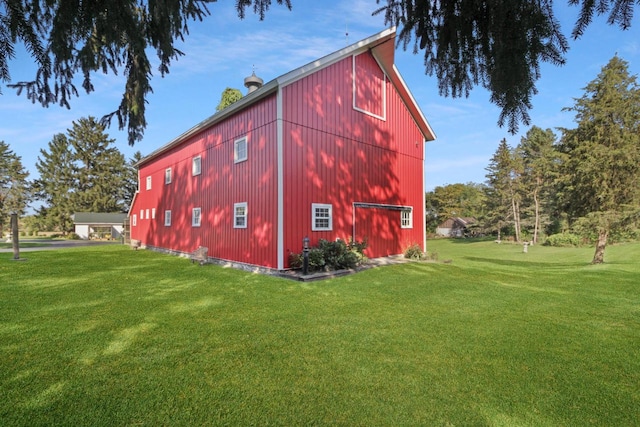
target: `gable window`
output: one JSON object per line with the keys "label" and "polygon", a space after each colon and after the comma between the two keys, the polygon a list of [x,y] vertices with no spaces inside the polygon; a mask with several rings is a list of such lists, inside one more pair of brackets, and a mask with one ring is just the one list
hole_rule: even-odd
{"label": "gable window", "polygon": [[239,139],[234,142],[234,163],[238,163],[247,160],[248,156],[247,143],[247,136]]}
{"label": "gable window", "polygon": [[200,227],[201,223],[201,208],[193,208],[192,213],[192,226],[195,227]]}
{"label": "gable window", "polygon": [[172,181],[172,170],[171,168],[167,168],[165,171],[165,184],[170,184]]}
{"label": "gable window", "polygon": [[201,173],[201,156],[197,156],[192,159],[192,174],[193,176],[200,175]]}
{"label": "gable window", "polygon": [[234,228],[247,228],[247,202],[239,203],[234,204]]}
{"label": "gable window", "polygon": [[132,226],[136,226],[137,224],[137,215],[134,214],[132,217]]}
{"label": "gable window", "polygon": [[166,210],[164,216],[164,225],[167,226],[171,226],[171,210]]}
{"label": "gable window", "polygon": [[152,178],[151,176],[147,176],[146,181],[146,190],[151,190],[152,188]]}
{"label": "gable window", "polygon": [[401,210],[401,228],[413,228],[412,221],[412,209],[405,209]]}
{"label": "gable window", "polygon": [[332,204],[315,204],[315,202],[312,206],[312,231],[332,231]]}

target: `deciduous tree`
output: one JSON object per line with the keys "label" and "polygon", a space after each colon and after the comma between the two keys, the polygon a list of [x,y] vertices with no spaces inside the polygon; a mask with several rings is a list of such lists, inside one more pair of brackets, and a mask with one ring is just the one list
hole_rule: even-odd
{"label": "deciduous tree", "polygon": [[220,111],[224,109],[242,98],[242,92],[238,89],[228,87],[221,93],[221,99],[219,103],[216,108],[216,111]]}

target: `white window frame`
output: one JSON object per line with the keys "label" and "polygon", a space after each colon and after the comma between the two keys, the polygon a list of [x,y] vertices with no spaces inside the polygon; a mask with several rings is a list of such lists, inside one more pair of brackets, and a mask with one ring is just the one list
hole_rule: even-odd
{"label": "white window frame", "polygon": [[156,208],[152,208],[151,213],[151,219],[155,219],[156,217]]}
{"label": "white window frame", "polygon": [[151,218],[150,216],[150,212],[148,208],[145,211],[145,216],[147,220]]}
{"label": "white window frame", "polygon": [[[332,231],[333,227],[332,228],[333,222],[332,205],[328,204],[312,203],[312,231]],[[326,225],[319,225],[317,221],[323,221],[328,220]],[[324,216],[325,209],[328,216]],[[324,215],[319,216],[320,212]]]}
{"label": "white window frame", "polygon": [[165,210],[164,217],[164,225],[167,226],[171,226],[171,210]]}
{"label": "white window frame", "polygon": [[413,211],[410,207],[410,209],[404,209],[400,211],[400,215],[401,227],[403,229],[412,229],[413,227]]}
{"label": "white window frame", "polygon": [[152,188],[152,176],[147,176],[146,179],[146,190],[151,190]]}
{"label": "white window frame", "polygon": [[192,160],[192,176],[196,176],[201,174],[202,168],[202,161],[201,156],[194,156]]}
{"label": "white window frame", "polygon": [[138,215],[134,214],[132,216],[132,226],[137,226],[137,216]]}
{"label": "white window frame", "polygon": [[143,220],[144,218],[144,209],[141,209],[140,212],[140,219]]}
{"label": "white window frame", "polygon": [[200,207],[198,207],[192,209],[192,227],[199,227],[201,226],[202,218],[202,212]]}
{"label": "white window frame", "polygon": [[[247,215],[248,211],[246,202],[239,203],[234,203],[234,217],[233,228],[244,229],[242,228],[247,228],[248,219]],[[244,208],[244,215],[238,215],[238,209]],[[243,224],[238,224],[238,220],[243,219]]]}
{"label": "white window frame", "polygon": [[166,170],[165,168],[165,184],[170,184],[172,181],[172,170],[171,168],[167,168]]}
{"label": "white window frame", "polygon": [[386,121],[387,102],[386,101],[386,74],[382,68],[378,63],[383,76],[382,85],[382,104],[383,111],[382,116],[369,111],[362,108],[357,107],[357,76],[356,57],[364,53],[354,54],[352,57],[352,74],[353,78],[352,85],[352,95],[353,109],[360,112],[383,121]]}
{"label": "white window frame", "polygon": [[[248,141],[246,136],[234,141],[234,163],[239,163],[248,160]],[[241,147],[244,147],[244,153],[241,152]]]}

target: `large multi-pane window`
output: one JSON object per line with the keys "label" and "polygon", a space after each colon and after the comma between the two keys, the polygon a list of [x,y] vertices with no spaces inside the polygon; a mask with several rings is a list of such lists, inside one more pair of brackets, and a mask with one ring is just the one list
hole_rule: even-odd
{"label": "large multi-pane window", "polygon": [[312,231],[328,231],[332,230],[332,204],[317,204],[313,203],[312,206]]}

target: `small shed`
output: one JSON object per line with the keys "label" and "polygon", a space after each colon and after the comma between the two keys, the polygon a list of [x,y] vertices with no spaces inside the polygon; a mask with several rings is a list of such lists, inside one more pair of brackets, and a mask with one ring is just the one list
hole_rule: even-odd
{"label": "small shed", "polygon": [[75,227],[75,233],[82,239],[100,239],[104,238],[111,239],[121,239],[124,228],[124,221],[128,214],[124,213],[105,213],[77,212],[72,215],[72,219]]}
{"label": "small shed", "polygon": [[465,237],[468,233],[468,228],[476,222],[476,219],[471,217],[453,217],[446,220],[442,223],[436,228],[436,234],[440,236],[451,237]]}

